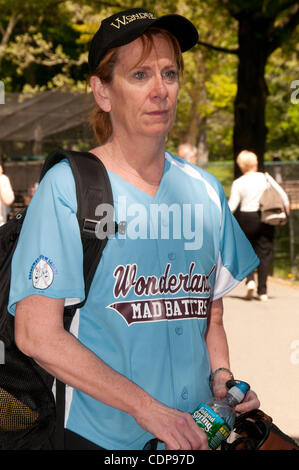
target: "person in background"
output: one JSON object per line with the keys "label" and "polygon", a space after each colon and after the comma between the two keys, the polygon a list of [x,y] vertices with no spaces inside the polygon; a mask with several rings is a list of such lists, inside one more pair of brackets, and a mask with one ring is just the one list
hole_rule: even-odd
{"label": "person in background", "polygon": [[11,185],[10,181],[7,175],[4,174],[3,169],[3,163],[1,158],[0,161],[0,226],[6,223],[7,219],[8,209],[14,201],[15,198],[13,189]]}
{"label": "person in background", "polygon": [[[246,283],[247,290],[246,297],[249,300],[253,299],[256,289],[259,301],[268,301],[267,288],[267,279],[273,254],[274,226],[268,225],[261,222],[260,218],[259,201],[264,191],[267,187],[267,182],[264,173],[258,171],[258,160],[256,154],[247,150],[243,150],[237,157],[237,163],[243,175],[235,180],[232,185],[230,197],[228,203],[231,210],[234,214],[239,208],[238,219],[240,225],[251,244],[260,260],[260,263],[257,269],[258,280],[257,287],[254,278],[254,271],[247,276]],[[289,215],[289,200],[287,195],[278,183],[269,175],[270,182],[280,193],[284,203],[286,214]]]}
{"label": "person in background", "polygon": [[38,184],[36,181],[35,183],[29,186],[26,196],[24,196],[24,202],[27,207],[30,203],[32,199],[32,198],[36,191],[38,186]]}
{"label": "person in background", "polygon": [[183,159],[190,163],[197,165],[197,148],[189,143],[183,143],[185,144],[180,144],[178,147],[178,156]]}

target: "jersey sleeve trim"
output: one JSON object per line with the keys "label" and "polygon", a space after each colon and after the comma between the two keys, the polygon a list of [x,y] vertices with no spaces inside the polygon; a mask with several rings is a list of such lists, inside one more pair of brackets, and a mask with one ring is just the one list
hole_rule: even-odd
{"label": "jersey sleeve trim", "polygon": [[245,270],[234,277],[227,267],[223,265],[222,261],[221,254],[219,254],[218,264],[217,265],[215,282],[213,292],[211,299],[213,301],[221,298],[232,290],[250,273],[256,268],[257,262],[252,263],[249,267],[248,265]]}
{"label": "jersey sleeve trim", "polygon": [[60,292],[56,291],[52,293],[41,291],[37,291],[37,290],[29,292],[30,291],[26,290],[18,295],[18,298],[14,299],[13,303],[8,306],[8,311],[10,314],[15,315],[16,304],[22,300],[33,295],[39,295],[50,298],[56,299],[65,298],[64,306],[70,306],[78,304],[85,300],[85,296],[82,292],[78,297],[78,292],[71,291],[67,296],[65,290]]}

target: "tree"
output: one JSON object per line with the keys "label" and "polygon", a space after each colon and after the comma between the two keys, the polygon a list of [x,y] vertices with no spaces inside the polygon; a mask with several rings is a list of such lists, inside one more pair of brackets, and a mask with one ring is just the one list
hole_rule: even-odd
{"label": "tree", "polygon": [[52,17],[54,20],[54,15],[56,14],[60,4],[65,3],[65,0],[43,0],[42,2],[38,0],[0,0],[0,64],[6,52],[6,47],[9,43],[19,25],[22,24],[23,26],[28,28],[35,23],[40,25],[44,20],[46,18]]}
{"label": "tree", "polygon": [[[171,150],[175,152],[178,143],[188,143],[198,148],[198,162],[201,166],[207,163],[211,153],[218,152],[222,156],[231,152],[230,136],[226,146],[222,145],[223,141],[223,136],[232,125],[231,119],[233,98],[235,94],[235,75],[237,62],[236,57],[199,47],[195,47],[184,55],[185,68],[183,83],[180,91],[176,121],[170,135],[171,139],[168,144]],[[215,14],[215,2],[192,0],[184,1],[180,0],[175,2],[170,2],[166,7],[155,6],[159,15],[171,12],[181,14],[191,19],[196,26],[201,35],[208,35],[210,41],[217,42],[227,46],[236,40],[236,28],[228,14]]]}
{"label": "tree", "polygon": [[71,88],[82,88],[80,81],[87,69],[87,56],[86,45],[78,41],[81,35],[80,31],[75,27],[84,22],[85,15],[92,14],[94,7],[101,8],[96,0],[78,0],[74,2],[67,0],[0,0],[0,55],[1,77],[8,89],[14,91],[41,90],[65,85]]}
{"label": "tree", "polygon": [[[283,143],[282,135],[285,130],[291,145],[297,145],[295,131],[298,112],[294,109],[288,109],[287,95],[283,90],[283,80],[275,76],[276,82],[267,87],[265,69],[273,54],[282,45],[288,44],[298,22],[299,6],[292,0],[200,0],[157,0],[153,8],[152,0],[120,0],[116,1],[84,0],[0,0],[0,51],[1,77],[8,91],[36,91],[56,87],[84,91],[88,72],[87,61],[88,43],[98,27],[101,19],[119,10],[139,6],[155,12],[158,16],[169,13],[180,13],[193,20],[200,34],[199,45],[185,54],[185,79],[179,97],[177,119],[169,137],[168,146],[174,152],[179,142],[187,142],[197,146],[205,162],[209,153],[218,158],[227,158],[245,148],[253,149],[258,155],[260,165],[262,169],[267,135],[273,140],[273,146]],[[282,93],[283,99],[280,103],[268,97],[269,91]],[[281,130],[281,139],[274,141],[276,126]],[[284,115],[287,121],[282,126],[278,121],[279,115]],[[275,127],[267,133],[265,120]],[[270,113],[265,117],[266,102],[270,104]]]}
{"label": "tree", "polygon": [[[138,6],[153,10],[152,0],[144,0],[140,6],[140,0],[122,0],[120,5],[114,1],[80,0],[73,2],[65,0],[45,0],[41,3],[37,0],[0,0],[0,41],[2,45],[0,52],[3,62],[1,74],[8,91],[35,92],[58,87],[79,91],[85,91],[87,72],[87,55],[88,43],[98,27],[101,19],[118,10]],[[169,137],[168,146],[175,152],[179,142],[188,142],[198,146],[201,163],[207,161],[210,143],[213,152],[231,153],[231,136],[227,129],[231,128],[232,101],[235,93],[234,77],[236,64],[227,56],[195,47],[185,55],[185,78],[179,100],[176,124]],[[232,37],[236,38],[236,30],[227,24],[230,15],[215,15],[209,1],[203,0],[199,5],[197,0],[157,0],[153,9],[157,16],[169,13],[179,13],[191,18],[201,32],[206,32],[214,42],[219,41],[226,44],[230,42]],[[222,114],[220,119],[217,119],[219,108]],[[225,81],[225,88],[220,84]],[[59,25],[56,21],[59,14]],[[224,134],[230,137],[224,139]]]}
{"label": "tree", "polygon": [[[226,51],[237,55],[238,59],[237,92],[234,105],[234,128],[233,145],[235,158],[240,150],[247,149],[254,151],[258,157],[260,170],[263,170],[264,155],[267,131],[265,120],[265,111],[268,89],[265,79],[265,68],[270,55],[286,41],[287,41],[295,30],[299,22],[299,3],[293,0],[218,0],[220,6],[225,8],[238,24],[238,48]],[[239,169],[235,163],[235,176],[239,176]],[[206,47],[215,47],[211,44],[201,42]]]}
{"label": "tree", "polygon": [[265,159],[273,159],[273,154],[278,152],[280,157],[284,160],[299,161],[299,130],[298,126],[299,118],[299,100],[295,97],[299,95],[299,64],[298,60],[299,44],[295,44],[295,40],[284,44],[282,48],[277,49],[272,55],[266,67],[266,75],[269,91],[266,110],[266,120],[268,131]]}

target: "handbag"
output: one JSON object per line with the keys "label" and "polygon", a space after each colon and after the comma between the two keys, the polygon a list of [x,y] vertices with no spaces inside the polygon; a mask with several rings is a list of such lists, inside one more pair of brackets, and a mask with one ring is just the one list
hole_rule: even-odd
{"label": "handbag", "polygon": [[224,441],[221,445],[221,450],[229,451],[230,450],[299,450],[299,445],[289,436],[280,430],[273,422],[272,418],[258,408],[249,412],[239,415],[236,419],[232,435],[230,437],[230,442]]}
{"label": "handbag", "polygon": [[261,216],[261,222],[270,225],[279,225],[284,222],[286,222],[287,218],[284,207],[283,201],[279,192],[272,186],[268,173],[264,173],[267,181],[267,187],[264,191],[259,201],[260,210]]}

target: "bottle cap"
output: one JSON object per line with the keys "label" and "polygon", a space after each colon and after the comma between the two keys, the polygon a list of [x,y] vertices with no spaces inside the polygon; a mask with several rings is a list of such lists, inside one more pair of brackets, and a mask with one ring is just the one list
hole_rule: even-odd
{"label": "bottle cap", "polygon": [[249,384],[245,382],[236,380],[235,379],[234,384],[229,390],[228,393],[234,397],[240,404],[244,398],[245,395],[250,388]]}

